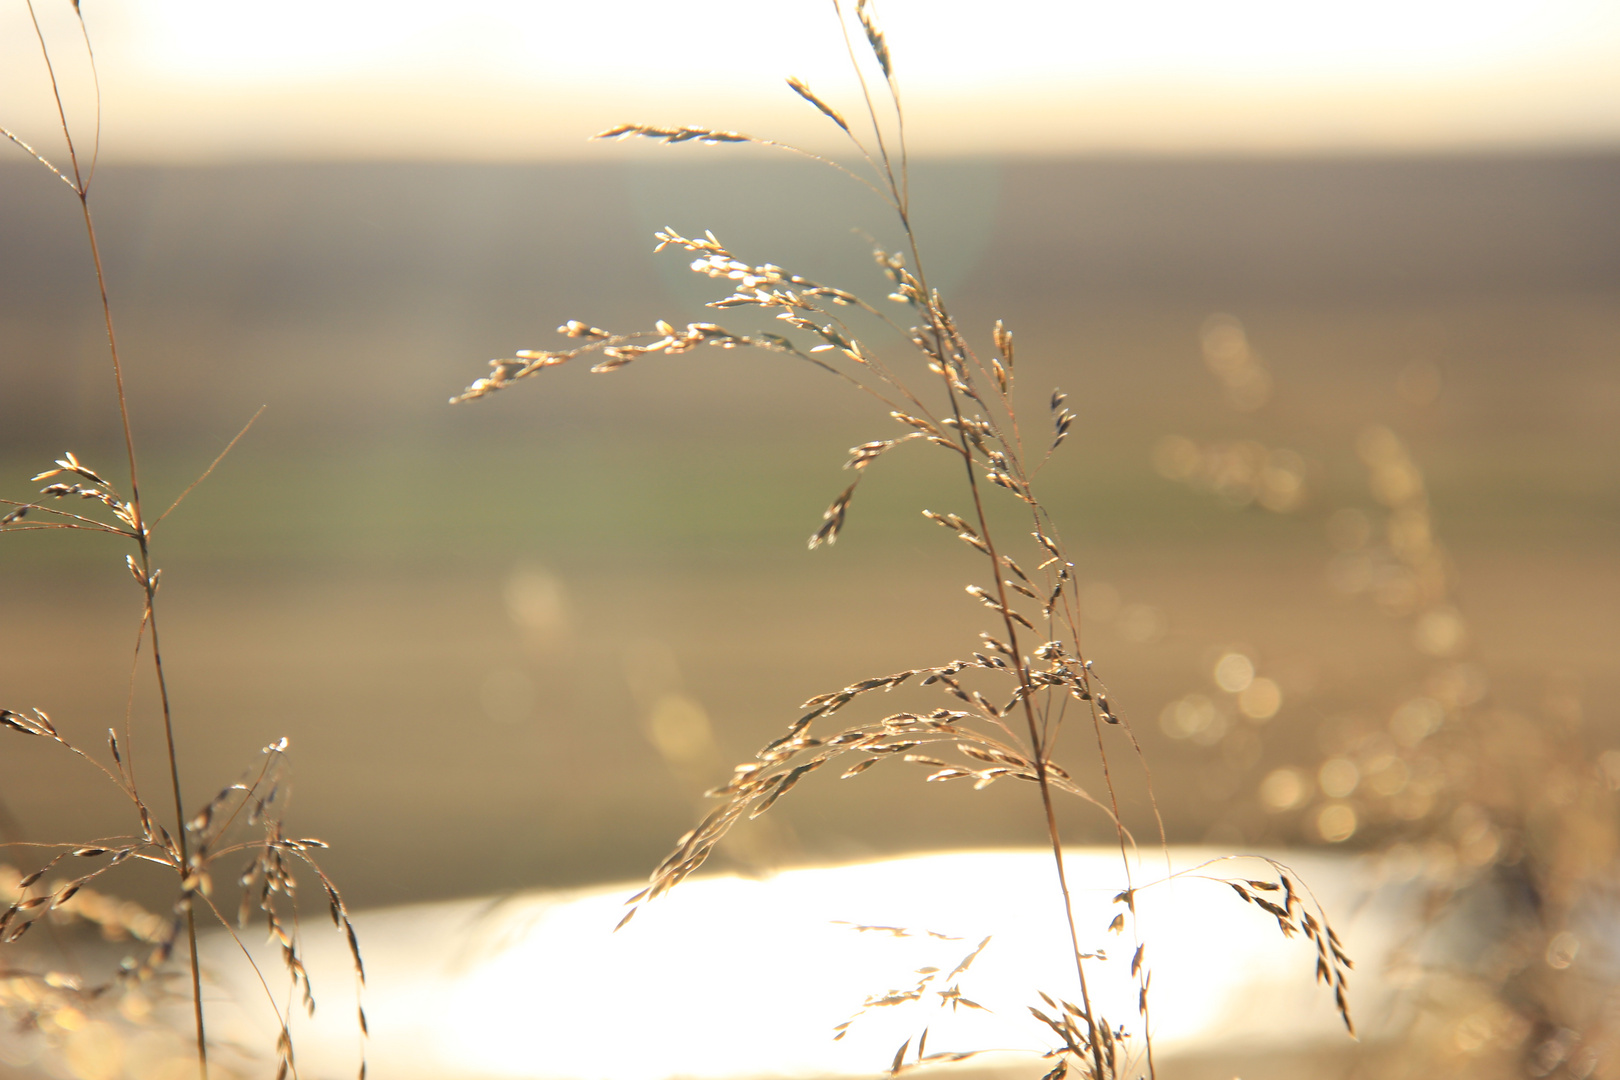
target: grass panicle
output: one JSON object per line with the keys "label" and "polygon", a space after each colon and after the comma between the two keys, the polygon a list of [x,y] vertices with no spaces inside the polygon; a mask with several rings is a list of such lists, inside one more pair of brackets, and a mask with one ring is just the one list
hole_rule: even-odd
{"label": "grass panicle", "polygon": [[[63,529],[113,534],[128,544],[123,560],[138,589],[141,612],[134,659],[147,651],[159,702],[169,805],[160,809],[149,800],[136,778],[137,741],[132,707],[120,729],[109,728],[105,761],[74,744],[42,708],[0,709],[0,736],[45,743],[77,759],[120,792],[135,827],[125,834],[65,844],[22,839],[9,813],[3,846],[9,857],[36,863],[30,871],[0,865],[0,944],[16,945],[38,925],[86,922],[145,947],[103,980],[78,972],[7,967],[0,1006],[33,1029],[108,997],[164,994],[166,970],[184,938],[197,1072],[207,1080],[210,1066],[197,927],[199,909],[225,927],[238,944],[237,929],[259,921],[278,947],[287,978],[311,1015],[316,1003],[301,955],[296,912],[298,873],[314,874],[330,902],[333,920],[350,945],[358,983],[365,981],[357,940],[340,892],[314,859],[324,842],[287,836],[282,813],[287,787],[285,738],[265,747],[260,763],[197,810],[188,809],[178,765],[178,740],[159,629],[161,570],[154,561],[153,532],[217,467],[252,425],[252,419],[203,473],[154,520],[144,508],[126,382],[90,196],[100,145],[100,90],[88,29],[78,3],[72,6],[96,88],[94,145],[86,162],[63,103],[49,43],[30,0],[26,2],[49,82],[68,165],[63,169],[12,131],[0,128],[0,134],[69,186],[79,205],[98,291],[125,452],[123,480],[117,483],[70,451],[31,479],[45,484],[34,500],[1,500],[0,533]],[[163,917],[113,900],[99,888],[110,870],[135,863],[156,864],[173,874],[177,885],[169,914]],[[260,971],[267,1001],[278,1017],[278,1076],[295,1072],[291,1020]],[[214,882],[222,860],[234,867],[245,857],[246,867],[234,873],[241,900],[230,914],[217,907]]]}
{"label": "grass panicle", "polygon": [[[806,700],[798,717],[707,794],[718,803],[676,846],[634,898],[620,925],[699,869],[736,824],[763,815],[812,774],[835,765],[846,780],[886,763],[920,767],[925,781],[983,788],[1002,783],[1029,784],[1039,796],[1041,831],[1052,852],[1056,886],[1066,913],[1075,987],[1031,1010],[1058,1059],[1049,1076],[1073,1073],[1097,1080],[1125,1076],[1140,1065],[1154,1075],[1148,988],[1152,976],[1140,946],[1132,972],[1140,991],[1136,1038],[1094,1011],[1087,964],[1099,956],[1075,921],[1055,800],[1077,798],[1102,815],[1116,836],[1129,883],[1137,842],[1122,816],[1113,757],[1123,753],[1137,762],[1151,806],[1151,786],[1127,712],[1111,699],[1094,664],[1082,651],[1075,565],[1034,486],[1039,467],[1064,441],[1076,420],[1061,389],[1049,393],[1050,429],[1033,455],[1026,448],[1017,407],[1014,334],[998,321],[989,353],[978,352],[928,279],[911,219],[903,110],[889,44],[869,3],[856,0],[853,31],[844,9],[834,0],[860,91],[859,126],[834,101],[792,78],[788,87],[847,136],[858,160],[853,166],[818,158],[875,189],[897,216],[900,248],[875,251],[875,263],[889,286],[885,306],[733,251],[711,232],[689,238],[668,227],[656,233],[657,247],[690,255],[692,271],[730,290],[708,306],[774,316],[779,332],[747,334],[707,322],[618,333],[575,319],[558,328],[574,347],[524,351],[490,362],[491,370],[451,400],[477,400],[560,364],[589,358],[596,373],[614,372],[647,357],[681,355],[702,346],[757,348],[832,375],[877,403],[895,427],[850,450],[846,466],[856,477],[832,500],[807,544],[812,549],[834,543],[846,528],[857,487],[881,457],[904,443],[930,446],[961,468],[960,507],[925,513],[977,553],[982,575],[965,590],[990,623],[970,648],[936,665],[874,675]],[[1302,934],[1315,944],[1348,1026],[1343,976],[1348,965],[1318,908],[1308,913],[1290,885],[1283,903],[1244,891],[1287,935]],[[600,138],[651,138],[670,144],[751,144],[804,152],[721,128],[625,124],[601,132]],[[1103,786],[1089,791],[1054,756],[1062,734],[1077,725],[1090,730]],[[927,975],[916,987],[868,999],[869,1008],[941,994],[959,1008],[960,991]],[[926,1053],[926,1032],[898,1048],[889,1071],[966,1056],[970,1052]],[[851,321],[854,311],[877,322],[896,342],[869,342]],[[1128,885],[1113,930],[1135,922],[1135,884]],[[905,696],[903,709],[878,709],[876,697]],[[1165,835],[1154,806],[1151,824],[1162,847]],[[844,708],[861,718],[843,723]]]}

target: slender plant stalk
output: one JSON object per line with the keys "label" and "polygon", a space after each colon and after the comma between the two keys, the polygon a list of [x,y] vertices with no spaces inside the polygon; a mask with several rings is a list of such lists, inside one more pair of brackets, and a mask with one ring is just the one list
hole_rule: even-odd
{"label": "slender plant stalk", "polygon": [[[959,423],[958,428],[963,443],[964,461],[976,515],[992,566],[1009,646],[1014,655],[1036,775],[1074,958],[1096,1076],[1103,1077],[1100,1042],[1096,1036],[1096,1021],[1092,1008],[1087,977],[1073,911],[1072,899],[1067,880],[1062,841],[1057,821],[1048,768],[1047,747],[1034,712],[1028,666],[1020,649],[1016,625],[1008,613],[1010,606],[1001,570],[1002,566],[987,520],[965,433]],[[947,388],[956,419],[961,419],[957,397],[947,378]]]}
{"label": "slender plant stalk", "polygon": [[[1080,991],[1096,1077],[1104,1077],[1095,1017],[1064,864],[1063,846],[1052,796],[1047,746],[1033,707],[1033,691],[1027,662],[1022,654],[1002,571],[1002,561],[993,538],[974,467],[975,461],[961,412],[960,400],[951,379],[944,344],[949,338],[931,298],[925,306],[940,363],[941,377],[951,407],[980,535],[984,542],[1019,683],[1021,702],[1031,746],[1031,755],[1042,802],[1048,841],[1052,852]],[[917,243],[906,206],[902,205],[898,212],[926,299],[930,297]],[[888,183],[895,185],[891,171]]]}
{"label": "slender plant stalk", "polygon": [[[129,481],[128,500],[69,451],[35,481],[69,473],[90,483],[53,483],[41,491],[55,500],[75,495],[98,501],[111,510],[121,525],[31,502],[0,501],[16,508],[0,519],[5,531],[62,528],[112,533],[135,542],[136,552],[125,557],[143,592],[142,616],[129,675],[129,696],[125,711],[123,753],[115,730],[108,729],[108,747],[116,772],[64,738],[45,713],[35,708],[30,715],[0,709],[0,730],[46,739],[96,768],[133,802],[141,821],[140,837],[119,838],[116,849],[105,843],[27,845],[61,850],[42,867],[20,880],[20,898],[0,911],[0,933],[11,942],[106,871],[134,857],[171,866],[179,877],[179,896],[162,935],[132,934],[154,946],[146,961],[130,973],[137,980],[152,977],[171,959],[183,918],[187,939],[197,1070],[200,1080],[209,1080],[209,1065],[196,920],[198,896],[240,948],[242,943],[209,896],[210,866],[220,858],[251,850],[255,857],[239,878],[243,898],[236,918],[243,924],[257,911],[278,943],[292,989],[301,990],[305,1009],[313,1016],[315,1002],[298,941],[295,868],[301,866],[316,874],[354,965],[357,999],[363,995],[365,974],[356,932],[341,894],[310,853],[328,846],[317,838],[288,838],[277,801],[287,742],[284,738],[265,746],[256,778],[228,785],[195,816],[188,816],[180,777],[173,713],[156,611],[161,571],[154,566],[150,534],[222,462],[263,412],[262,407],[203,472],[154,520],[144,514],[128,397],[109,296],[108,283],[88,194],[99,157],[99,78],[96,84],[96,148],[85,171],[66,113],[51,55],[31,0],[26,1],[47,71],[69,160],[65,172],[7,128],[0,133],[73,190],[79,202],[96,277],[119,408]],[[131,720],[141,650],[149,630],[161,711],[175,821],[173,834],[159,825],[136,787]],[[111,856],[107,864],[37,897],[26,891],[66,859]],[[278,1019],[279,1076],[296,1075],[290,1025],[253,958],[242,949]],[[367,1028],[362,1001],[357,1000],[356,1022],[361,1037],[359,1075],[364,1080]],[[261,839],[232,842],[229,833],[240,824],[264,829]],[[117,983],[73,990],[82,1001],[93,1001]],[[94,76],[95,62],[85,22],[74,5]],[[32,511],[53,519],[36,525],[16,525]],[[107,930],[132,931],[127,918],[103,923]]]}
{"label": "slender plant stalk", "polygon": [[[927,284],[927,279],[910,213],[908,157],[905,138],[904,113],[895,83],[886,61],[882,64],[896,115],[902,172],[898,181],[883,136],[882,127],[864,74],[856,56],[839,0],[832,1],[876,137],[882,160],[881,172],[888,187],[922,288],[925,311],[936,346],[940,376],[950,404],[980,535],[986,546],[1004,626],[1015,665],[1034,766],[1069,935],[1096,1077],[1103,1077],[1101,1050],[1064,862],[1063,846],[1051,791],[1047,749],[1033,706],[1033,689],[1027,663],[1022,652],[1005,585],[1002,566],[985,511],[974,465],[974,459],[945,351],[950,336]],[[1149,1068],[1152,1075],[1151,1036],[1144,1035],[1149,1049]]]}
{"label": "slender plant stalk", "polygon": [[[118,348],[105,271],[89,201],[89,188],[83,173],[48,48],[32,0],[26,1],[47,70],[73,175],[71,184],[79,201],[95,273],[115,381],[130,484],[131,525],[139,552],[139,567],[145,599],[144,618],[150,630],[155,678],[159,689],[176,823],[175,837],[181,858],[180,872],[184,878],[191,870],[184,801],[179,773],[171,707],[160,644],[156,610],[157,576],[153,570],[149,544],[151,534],[142,514],[137,462],[124,375]],[[185,906],[198,1068],[201,1080],[208,1080],[209,1073],[194,906],[188,897]],[[88,35],[77,2],[73,5],[88,47]]]}

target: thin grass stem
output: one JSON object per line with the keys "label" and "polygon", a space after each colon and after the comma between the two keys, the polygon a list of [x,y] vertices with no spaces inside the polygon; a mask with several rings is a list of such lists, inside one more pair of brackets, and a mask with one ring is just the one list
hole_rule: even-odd
{"label": "thin grass stem", "polygon": [[[138,467],[123,368],[118,349],[105,269],[88,197],[88,187],[83,175],[50,52],[32,0],[25,0],[46,67],[74,177],[73,186],[79,201],[93,263],[115,381],[130,484],[129,506],[145,594],[145,619],[151,631],[154,672],[158,685],[167,749],[182,875],[188,873],[190,860],[185,825],[185,805],[180,780],[170,698],[162,657],[155,608],[157,585],[148,543],[149,533],[141,508]],[[209,1072],[194,905],[188,900],[185,906],[199,1077],[208,1080]],[[80,16],[80,28],[94,69],[89,33]],[[98,84],[96,129],[98,150],[100,125]]]}

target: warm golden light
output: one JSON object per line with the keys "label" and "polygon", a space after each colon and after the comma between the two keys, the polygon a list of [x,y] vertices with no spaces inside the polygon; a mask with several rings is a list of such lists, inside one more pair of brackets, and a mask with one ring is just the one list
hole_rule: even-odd
{"label": "warm golden light", "polygon": [[[998,1048],[990,1061],[1036,1065],[1051,1036],[1026,1011],[1039,993],[1072,994],[1061,908],[1051,900],[1051,857],[1040,850],[950,853],[784,872],[759,880],[716,876],[685,883],[614,934],[630,886],[400,908],[358,916],[371,974],[372,1070],[376,1075],[659,1080],[666,1077],[867,1076],[884,1070],[899,1044],[928,1026],[928,1049]],[[1166,856],[1145,850],[1132,869],[1153,991],[1155,1053],[1168,1056],[1240,1042],[1252,1046],[1339,1036],[1330,994],[1312,982],[1314,952],[1208,875],[1245,879],[1268,871],[1258,860],[1228,860],[1197,870],[1216,851],[1177,847],[1169,857],[1184,877],[1164,885]],[[1131,930],[1109,931],[1125,876],[1117,850],[1072,851],[1067,859],[1083,941],[1107,954],[1088,963],[1092,998],[1103,1015],[1139,1034]],[[1406,916],[1401,891],[1385,888],[1339,932],[1362,965],[1351,993],[1371,1025],[1390,999],[1376,975]],[[931,966],[947,972],[989,934],[991,941],[960,980],[961,993],[991,1010],[947,1009],[934,1000],[871,1009],[837,1042],[833,1029],[861,1008],[863,998],[912,985]],[[355,1051],[342,991],[330,989],[314,1025],[296,1029],[302,1066],[336,1074]],[[1369,867],[1341,858],[1303,855],[1298,871],[1324,901],[1343,908],[1368,885]],[[332,989],[343,985],[347,956],[312,925],[305,934],[313,977]],[[232,986],[247,1011],[230,1033],[253,1045],[268,1018],[262,994],[244,973]],[[214,948],[224,974],[229,943]],[[902,937],[881,927],[909,928]]]}
{"label": "warm golden light", "polygon": [[[177,0],[159,5],[105,2],[87,10],[104,76],[110,152],[121,157],[168,160],[270,156],[542,158],[585,154],[584,136],[627,117],[668,122],[724,122],[825,145],[831,138],[781,85],[788,70],[840,101],[854,94],[830,5],[814,0],[759,5],[723,0],[682,3],[535,4],[509,0],[471,6],[363,1],[218,4]],[[990,16],[965,0],[891,0],[881,5],[921,152],[1061,153],[1089,149],[1280,149],[1530,145],[1613,142],[1620,132],[1620,15],[1613,6],[1586,0],[1361,4],[1352,9],[1253,0],[1216,6],[1181,0],[1106,6],[1008,0]],[[37,56],[25,13],[12,10],[0,31],[0,92],[8,126],[38,127],[50,118],[37,89]],[[44,13],[59,51],[74,45],[65,3]]]}

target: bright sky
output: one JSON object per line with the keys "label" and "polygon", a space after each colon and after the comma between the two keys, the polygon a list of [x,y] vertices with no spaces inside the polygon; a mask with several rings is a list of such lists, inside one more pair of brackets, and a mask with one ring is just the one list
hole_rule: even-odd
{"label": "bright sky", "polygon": [[[484,0],[476,5],[379,0],[82,0],[101,68],[108,155],[128,160],[210,160],[260,157],[529,159],[600,154],[583,137],[618,120],[722,126],[828,146],[826,123],[785,89],[782,78],[797,74],[851,115],[859,104],[829,0]],[[1128,4],[1041,0],[878,0],[907,102],[913,146],[922,153],[1450,148],[1620,143],[1620,5],[1611,0],[1370,0],[1336,4],[1275,0],[1135,0]],[[24,0],[0,0],[0,124],[47,142],[52,108]],[[75,113],[86,111],[85,77],[68,0],[35,0]]]}

